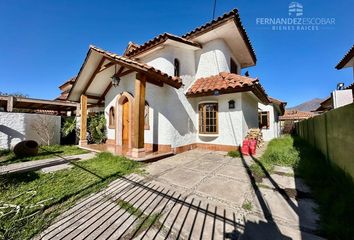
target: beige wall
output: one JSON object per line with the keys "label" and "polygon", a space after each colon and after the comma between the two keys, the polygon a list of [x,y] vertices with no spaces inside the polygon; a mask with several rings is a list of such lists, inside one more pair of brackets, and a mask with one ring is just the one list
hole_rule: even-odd
{"label": "beige wall", "polygon": [[306,140],[314,147],[321,151],[327,159],[329,159],[347,172],[354,178],[354,103],[330,111],[324,114],[300,122],[296,124],[297,131],[298,135]]}

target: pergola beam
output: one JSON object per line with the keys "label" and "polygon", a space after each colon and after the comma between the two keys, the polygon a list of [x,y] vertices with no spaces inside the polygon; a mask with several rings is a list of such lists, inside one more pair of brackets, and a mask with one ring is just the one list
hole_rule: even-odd
{"label": "pergola beam", "polygon": [[82,92],[84,94],[86,94],[87,91],[93,81],[98,73],[99,73],[103,64],[106,59],[107,58],[103,57],[102,58],[99,63],[97,67],[93,73],[85,86],[85,87]]}

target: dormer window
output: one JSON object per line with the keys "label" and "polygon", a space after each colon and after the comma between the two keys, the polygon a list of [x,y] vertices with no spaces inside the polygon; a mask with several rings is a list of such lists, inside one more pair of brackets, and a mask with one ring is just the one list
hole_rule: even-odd
{"label": "dormer window", "polygon": [[237,65],[233,59],[231,57],[230,60],[230,73],[234,73],[237,74],[238,73],[238,69]]}
{"label": "dormer window", "polygon": [[174,60],[174,76],[179,77],[180,75],[180,63],[178,59],[176,57]]}

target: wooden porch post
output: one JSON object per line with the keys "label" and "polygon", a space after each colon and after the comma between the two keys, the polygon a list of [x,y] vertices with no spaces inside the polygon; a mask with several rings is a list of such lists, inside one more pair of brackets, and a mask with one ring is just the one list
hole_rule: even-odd
{"label": "wooden porch post", "polygon": [[144,139],[144,120],[145,100],[146,80],[146,76],[140,73],[136,74],[135,87],[134,109],[133,120],[134,131],[132,151],[132,157],[138,158],[143,157],[145,156]]}
{"label": "wooden porch post", "polygon": [[85,95],[81,95],[80,100],[80,138],[79,144],[80,146],[87,145],[87,96]]}

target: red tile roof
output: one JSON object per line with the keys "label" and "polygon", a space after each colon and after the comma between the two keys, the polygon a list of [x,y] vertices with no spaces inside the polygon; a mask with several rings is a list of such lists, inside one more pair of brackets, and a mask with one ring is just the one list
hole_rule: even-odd
{"label": "red tile roof", "polygon": [[209,31],[214,29],[215,27],[220,25],[232,19],[235,23],[237,27],[240,32],[242,37],[246,44],[254,62],[256,62],[256,55],[249,38],[239,16],[238,9],[234,9],[229,12],[221,16],[216,19],[209,22],[201,26],[196,28],[193,30],[182,36],[182,38],[191,39],[201,34]]}
{"label": "red tile roof", "polygon": [[71,85],[75,82],[76,78],[76,76],[75,76],[71,78],[61,85],[58,87],[61,89],[67,85],[71,84]]}
{"label": "red tile roof", "polygon": [[222,94],[247,91],[252,91],[263,103],[268,104],[269,100],[265,91],[261,85],[260,86],[259,80],[236,74],[224,72],[222,72],[217,75],[212,76],[204,78],[197,79],[194,83],[189,89],[186,94],[189,97],[194,97],[217,94]]}
{"label": "red tile roof", "polygon": [[125,52],[125,56],[132,57],[136,55],[146,51],[162,43],[163,43],[169,39],[176,41],[193,46],[201,48],[200,44],[190,40],[168,33],[163,33],[148,41],[141,45],[136,45]]}
{"label": "red tile roof", "polygon": [[338,69],[338,70],[343,68],[354,56],[354,45],[353,45],[350,50],[349,50],[338,64],[337,64],[335,68]]}
{"label": "red tile roof", "polygon": [[317,114],[311,113],[313,112],[309,112],[294,110],[286,110],[284,115],[279,117],[281,121],[290,120],[301,120],[310,118],[316,115]]}

